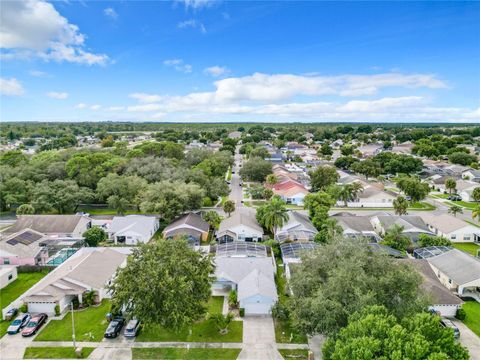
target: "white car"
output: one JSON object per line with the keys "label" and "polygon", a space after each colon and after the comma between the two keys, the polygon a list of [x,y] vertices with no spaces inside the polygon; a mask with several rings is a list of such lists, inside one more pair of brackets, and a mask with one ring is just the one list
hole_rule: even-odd
{"label": "white car", "polygon": [[7,329],[7,333],[11,335],[13,335],[17,333],[30,321],[31,317],[31,315],[27,313],[17,316],[15,319],[10,325]]}

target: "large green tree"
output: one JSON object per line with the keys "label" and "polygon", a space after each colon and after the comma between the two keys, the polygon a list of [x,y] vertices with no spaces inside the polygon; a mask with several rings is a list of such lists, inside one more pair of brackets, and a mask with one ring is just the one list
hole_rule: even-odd
{"label": "large green tree", "polygon": [[102,228],[98,227],[92,227],[83,233],[83,236],[87,245],[91,247],[95,247],[101,242],[107,239],[107,235],[105,231]]}
{"label": "large green tree", "polygon": [[96,191],[98,196],[101,200],[106,200],[109,206],[117,211],[118,214],[124,214],[128,207],[136,203],[136,198],[140,191],[146,188],[147,184],[147,181],[137,176],[121,176],[113,173],[109,174],[98,182]]}
{"label": "large green tree", "polygon": [[393,248],[404,252],[411,243],[411,241],[408,237],[403,234],[404,230],[404,227],[399,225],[395,224],[387,230],[385,234],[383,239],[382,244],[389,246]]}
{"label": "large green tree", "polygon": [[48,212],[55,210],[61,214],[73,212],[78,204],[92,200],[93,196],[93,192],[89,189],[85,187],[79,187],[75,181],[71,180],[59,180],[51,181],[45,180],[36,184],[32,191],[32,199],[31,204],[37,212]]}
{"label": "large green tree", "polygon": [[240,175],[245,179],[251,181],[256,181],[261,182],[265,181],[267,176],[272,173],[272,164],[265,160],[257,157],[253,157],[246,161],[240,171]]}
{"label": "large green tree", "polygon": [[339,178],[339,174],[337,172],[336,168],[331,166],[326,165],[324,166],[319,166],[314,170],[309,172],[310,180],[311,187],[313,192],[324,190],[329,186],[335,184]]}
{"label": "large green tree", "polygon": [[397,198],[393,200],[393,205],[394,211],[396,215],[406,215],[409,204],[407,200],[402,196],[398,196]]}
{"label": "large green tree", "polygon": [[426,304],[423,294],[420,289],[422,278],[413,268],[406,264],[394,261],[385,254],[372,251],[366,243],[357,239],[340,238],[330,243],[320,246],[314,251],[305,256],[293,274],[290,283],[293,295],[288,306],[293,324],[297,329],[309,334],[323,333],[328,335],[335,334],[341,328],[347,325],[348,316],[353,313],[371,305],[383,305],[396,316],[402,317],[424,308]]}
{"label": "large green tree", "polygon": [[402,177],[397,178],[396,183],[399,189],[403,191],[406,195],[410,197],[412,202],[417,202],[423,200],[428,194],[430,190],[428,184],[421,181],[416,177],[404,176],[400,176]]}
{"label": "large green tree", "polygon": [[143,244],[133,250],[132,255],[128,258],[127,267],[118,270],[114,283],[109,287],[112,293],[112,305],[114,309],[120,309],[124,307],[128,317],[136,317],[146,324],[159,324],[169,329],[178,330],[198,320],[205,312],[205,305],[211,295],[211,276],[213,269],[211,258],[191,248],[185,240],[169,241],[164,239],[147,244]]}
{"label": "large green tree", "polygon": [[350,316],[348,325],[340,331],[338,335],[329,338],[323,346],[324,360],[338,360],[349,359],[354,360],[393,359],[437,360],[446,359],[465,360],[469,359],[468,351],[454,338],[452,330],[440,325],[440,317],[425,312],[414,314],[399,321],[395,316],[390,314],[384,306],[370,306]]}
{"label": "large green tree", "polygon": [[139,194],[140,209],[146,213],[159,213],[163,219],[170,221],[185,211],[198,209],[202,206],[202,202],[204,197],[204,192],[202,188],[196,184],[189,183],[189,184],[179,181],[162,181],[147,186],[146,190]]}

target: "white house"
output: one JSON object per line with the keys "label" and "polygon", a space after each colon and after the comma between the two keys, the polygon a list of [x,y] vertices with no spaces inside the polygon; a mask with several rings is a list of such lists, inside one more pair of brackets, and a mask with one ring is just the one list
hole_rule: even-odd
{"label": "white house", "polygon": [[3,314],[12,307],[18,307],[23,304],[27,304],[29,312],[34,313],[38,313],[43,312],[51,315],[55,314],[55,308],[58,304],[60,311],[64,311],[76,296],[81,303],[83,294],[92,290],[95,292],[97,301],[110,297],[106,287],[113,279],[118,268],[126,265],[127,257],[130,252],[128,248],[114,248],[90,247],[81,249],[62,264],[56,268],[3,310]]}
{"label": "white house", "polygon": [[108,235],[110,240],[114,241],[115,245],[119,243],[129,245],[135,245],[139,243],[144,243],[148,242],[159,228],[159,221],[156,217],[140,215],[130,215],[126,216],[118,216],[114,217],[107,230]]}
{"label": "white house", "polygon": [[466,180],[474,181],[475,182],[480,183],[480,170],[470,169],[468,169],[462,173],[462,178]]}
{"label": "white house", "polygon": [[428,227],[420,216],[410,215],[404,215],[400,216],[388,214],[381,214],[379,215],[375,215],[370,218],[370,222],[375,230],[379,235],[384,236],[387,231],[396,225],[401,226],[403,230],[402,234],[408,237],[411,241],[416,242],[421,234],[430,235],[435,235]]}
{"label": "white house", "polygon": [[216,237],[219,242],[240,241],[254,242],[261,241],[264,233],[262,228],[258,223],[255,217],[255,213],[251,212],[246,209],[237,209],[232,215],[221,222],[219,228],[216,233]]}
{"label": "white house", "polygon": [[[12,282],[16,280],[17,278],[17,268],[14,266],[0,266],[0,289],[2,289],[7,286]],[[4,304],[1,305],[4,306]]]}
{"label": "white house", "polygon": [[423,281],[421,286],[427,294],[429,294],[430,301],[429,309],[433,310],[441,316],[444,317],[455,317],[458,309],[462,306],[463,302],[460,298],[448,290],[440,281],[436,274],[428,263],[428,260],[422,259],[405,259],[401,261],[411,264],[422,276]]}
{"label": "white house", "polygon": [[418,215],[425,221],[425,222],[431,231],[436,235],[445,237],[453,242],[480,242],[480,228],[469,224],[460,219],[448,214],[436,214],[425,212]]}
{"label": "white house", "polygon": [[480,299],[480,293],[478,290],[480,287],[480,259],[474,257],[462,251],[454,248],[448,251],[443,252],[438,255],[428,258],[427,260],[440,282],[448,289],[460,295],[470,295],[475,298]]}
{"label": "white house", "polygon": [[318,232],[309,219],[308,216],[296,211],[289,211],[288,214],[289,218],[287,222],[285,222],[283,226],[275,231],[275,240],[282,242],[287,240],[298,241],[313,241],[315,236]]}
{"label": "white house", "polygon": [[237,290],[237,297],[241,308],[245,308],[245,315],[265,315],[270,313],[271,309],[278,299],[274,276],[276,270],[272,257],[215,257],[215,263],[216,267],[215,272],[216,281],[212,284],[213,289]]}

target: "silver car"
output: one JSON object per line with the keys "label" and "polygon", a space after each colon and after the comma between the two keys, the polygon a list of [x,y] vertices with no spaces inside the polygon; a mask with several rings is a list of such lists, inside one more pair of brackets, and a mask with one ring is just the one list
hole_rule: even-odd
{"label": "silver car", "polygon": [[11,335],[18,333],[30,320],[31,319],[31,315],[27,313],[26,314],[22,314],[16,317],[15,319],[10,325],[7,329],[7,333]]}
{"label": "silver car", "polygon": [[130,320],[124,330],[124,336],[127,338],[131,338],[136,337],[140,328],[140,321],[136,319],[131,319],[133,320]]}

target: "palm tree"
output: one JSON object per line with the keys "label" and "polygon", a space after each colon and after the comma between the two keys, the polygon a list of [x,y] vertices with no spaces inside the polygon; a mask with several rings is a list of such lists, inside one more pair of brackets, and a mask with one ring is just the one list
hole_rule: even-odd
{"label": "palm tree", "polygon": [[407,210],[409,205],[407,200],[403,196],[399,196],[393,201],[393,205],[394,209],[396,215],[405,215],[407,214]]}
{"label": "palm tree", "polygon": [[362,192],[363,192],[364,188],[362,184],[359,182],[355,181],[350,185],[352,190],[352,194],[355,201],[356,200],[358,199],[358,195]]}
{"label": "palm tree", "polygon": [[449,189],[449,193],[452,194],[452,191],[456,189],[456,181],[452,178],[448,178],[445,182],[445,187],[448,191]]}
{"label": "palm tree", "polygon": [[477,205],[472,211],[472,217],[475,221],[476,218],[480,223],[480,205]]}
{"label": "palm tree", "polygon": [[407,249],[411,242],[409,238],[403,234],[404,227],[399,225],[394,225],[388,229],[385,234],[383,239],[382,244],[386,245],[398,250],[403,251]]}
{"label": "palm tree", "polygon": [[277,228],[282,227],[285,222],[288,221],[289,217],[285,202],[278,196],[273,196],[270,202],[265,205],[263,215],[262,223],[269,231],[273,233]]}
{"label": "palm tree", "polygon": [[220,334],[223,335],[227,334],[229,329],[228,328],[234,317],[232,313],[229,313],[225,316],[219,313],[210,316],[210,317],[214,322],[219,331]]}
{"label": "palm tree", "polygon": [[456,217],[456,216],[459,212],[461,214],[463,213],[463,209],[459,206],[457,205],[453,205],[449,208],[448,212]]}
{"label": "palm tree", "polygon": [[270,185],[275,185],[278,181],[278,177],[274,174],[269,174],[266,178],[266,183]]}
{"label": "palm tree", "polygon": [[359,193],[361,193],[364,189],[362,184],[358,182],[353,182],[352,184],[348,184],[341,187],[340,188],[337,195],[338,195],[338,200],[343,201],[345,205],[345,207],[348,207],[348,202],[351,201],[355,201],[358,197]]}
{"label": "palm tree", "polygon": [[235,203],[233,201],[229,200],[228,200],[224,202],[223,209],[226,213],[228,213],[229,218],[231,214],[235,209]]}

